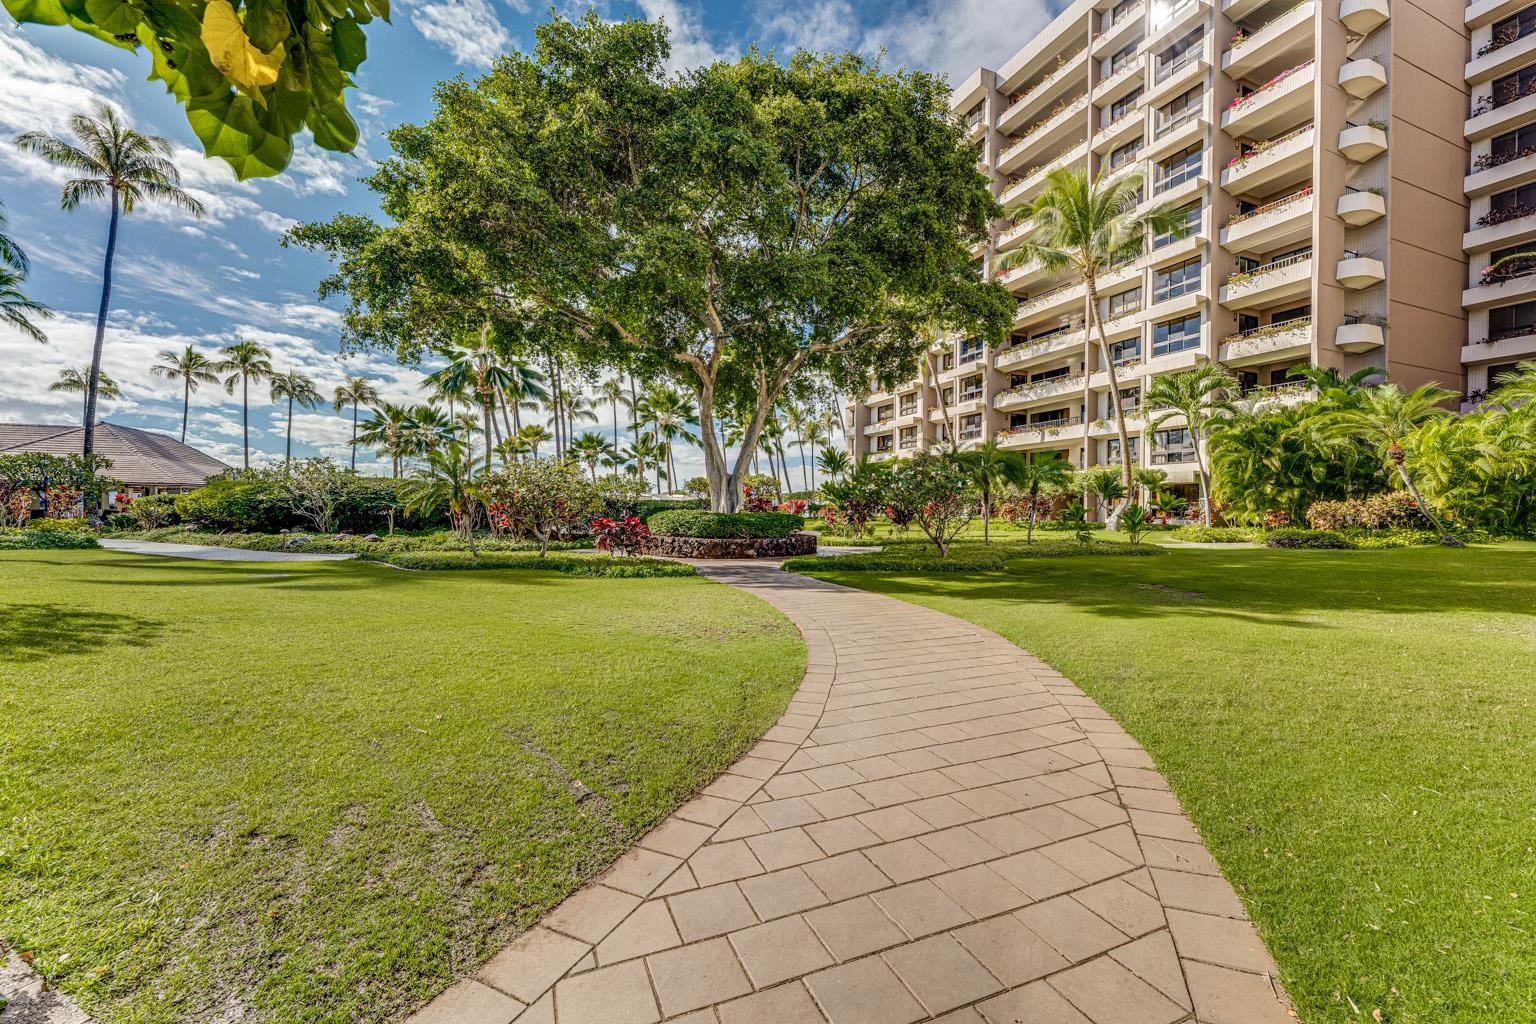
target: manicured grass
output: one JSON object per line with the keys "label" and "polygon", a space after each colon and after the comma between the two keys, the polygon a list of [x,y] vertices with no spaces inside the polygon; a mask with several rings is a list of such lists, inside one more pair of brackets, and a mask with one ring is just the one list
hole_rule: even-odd
{"label": "manicured grass", "polygon": [[92,551],[0,553],[0,941],[35,954],[35,965],[104,1022],[238,1021],[395,1021],[476,965],[606,864],[755,740],[775,720],[804,672],[804,646],[788,621],[754,598],[702,579],[576,579],[548,572],[411,573],[364,562],[209,563]]}
{"label": "manicured grass", "polygon": [[1391,1024],[1479,1024],[1536,1020],[1536,672],[1536,546],[1525,544],[1451,551],[1435,548],[1377,551],[1174,550],[1158,559],[1081,558],[1010,563],[1014,572],[949,576],[823,571],[818,576],[900,597],[974,621],[1038,654],[1088,690],[1148,748],[1247,904],[1280,966],[1303,1022],[1384,1022]]}

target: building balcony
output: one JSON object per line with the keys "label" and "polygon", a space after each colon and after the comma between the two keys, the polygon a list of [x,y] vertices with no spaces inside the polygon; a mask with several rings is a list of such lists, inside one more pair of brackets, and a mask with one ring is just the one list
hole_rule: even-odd
{"label": "building balcony", "polygon": [[1462,305],[1469,309],[1485,308],[1497,305],[1507,305],[1536,298],[1536,259],[1528,258],[1519,260],[1506,260],[1496,269],[1489,267],[1484,269],[1475,283],[1463,292]]}
{"label": "building balcony", "polygon": [[965,140],[967,144],[974,144],[980,142],[987,132],[987,120],[983,117],[967,122]]}
{"label": "building balcony", "polygon": [[1351,227],[1359,227],[1379,219],[1386,214],[1386,202],[1383,195],[1367,191],[1353,191],[1342,194],[1338,199],[1336,211],[1339,218]]}
{"label": "building balcony", "polygon": [[1240,21],[1264,5],[1268,0],[1223,0],[1221,7],[1222,11],[1233,21]]}
{"label": "building balcony", "polygon": [[1463,346],[1461,360],[1464,364],[1516,362],[1536,357],[1536,325],[1503,332],[1487,338],[1478,339]]}
{"label": "building balcony", "polygon": [[1536,208],[1518,207],[1504,211],[1490,211],[1478,220],[1476,226],[1464,234],[1462,246],[1465,251],[1505,249],[1536,241]]}
{"label": "building balcony", "polygon": [[1536,180],[1536,144],[1523,150],[1496,157],[1490,152],[1475,158],[1472,164],[1472,170],[1464,180],[1464,190],[1469,197],[1483,196]]}
{"label": "building balcony", "polygon": [[1243,390],[1240,397],[1251,409],[1279,406],[1294,405],[1315,397],[1315,390],[1306,381],[1293,381],[1274,384],[1253,386]]}
{"label": "building balcony", "polygon": [[1341,65],[1339,72],[1339,86],[1354,99],[1365,99],[1384,88],[1387,83],[1387,76],[1385,67],[1375,59],[1363,58],[1346,62]]}
{"label": "building balcony", "polygon": [[1508,91],[1497,94],[1474,94],[1470,115],[1464,126],[1464,134],[1469,141],[1478,141],[1498,135],[1531,121],[1536,109],[1536,82],[1525,92]]}
{"label": "building balcony", "polygon": [[888,418],[867,424],[862,431],[866,436],[870,436],[891,431],[894,427],[894,417],[888,417]]}
{"label": "building balcony", "polygon": [[1316,132],[1314,125],[1308,124],[1270,141],[1258,143],[1233,159],[1222,172],[1220,182],[1224,190],[1233,195],[1249,194],[1273,189],[1293,180],[1303,180],[1310,177]]}
{"label": "building balcony", "polygon": [[1080,374],[1069,374],[1061,377],[1015,386],[999,393],[993,401],[994,408],[1001,411],[1037,404],[1081,391],[1084,386],[1084,376]]}
{"label": "building balcony", "polygon": [[1009,146],[999,157],[997,165],[999,173],[1008,174],[1027,166],[1041,154],[1057,151],[1075,134],[1084,132],[1083,113],[1087,105],[1087,97],[1083,95],[1064,103],[1027,129],[1027,133]]}
{"label": "building balcony", "polygon": [[[1146,373],[1146,362],[1138,357],[1118,360],[1114,365],[1116,386],[1121,388],[1138,382]],[[1099,370],[1090,375],[1088,385],[1090,390],[1104,392],[1111,388],[1110,373],[1106,370]]]}
{"label": "building balcony", "polygon": [[1082,313],[1086,286],[1081,281],[1070,281],[1056,287],[1025,297],[1019,302],[1014,322],[1020,325],[1038,321],[1051,316],[1074,312]]}
{"label": "building balcony", "polygon": [[1388,147],[1388,138],[1385,129],[1378,124],[1349,125],[1340,131],[1338,145],[1340,152],[1349,160],[1356,163],[1365,163],[1386,151]]}
{"label": "building balcony", "polygon": [[996,369],[1004,371],[1034,364],[1068,352],[1077,352],[1085,342],[1082,327],[1074,327],[1063,331],[1010,346],[1001,351],[993,362]]}
{"label": "building balcony", "polygon": [[[1106,153],[1142,136],[1146,130],[1146,115],[1143,108],[1137,107],[1124,113],[1115,120],[1106,124],[1095,133],[1091,141],[1094,152]],[[1135,163],[1133,158],[1129,163]]]}
{"label": "building balcony", "polygon": [[1144,322],[1143,307],[1138,306],[1132,309],[1126,310],[1113,317],[1103,320],[1099,326],[1103,330],[1106,341],[1113,342],[1140,333]]}
{"label": "building balcony", "polygon": [[1165,205],[1176,208],[1195,196],[1203,194],[1209,181],[1205,163],[1206,156],[1202,155],[1202,163],[1190,169],[1183,169],[1168,176],[1157,178],[1155,168],[1151,184],[1151,196],[1137,208],[1143,213],[1155,207]]}
{"label": "building balcony", "polygon": [[1464,24],[1470,28],[1483,27],[1519,11],[1529,5],[1529,0],[1475,0],[1467,5],[1464,16]]}
{"label": "building balcony", "polygon": [[1385,332],[1382,325],[1368,322],[1341,323],[1335,330],[1335,346],[1341,350],[1353,354],[1359,354],[1383,347],[1385,340]]}
{"label": "building balcony", "polygon": [[1158,67],[1154,58],[1144,94],[1140,101],[1145,108],[1153,108],[1183,93],[1202,80],[1211,65],[1207,57],[1209,44],[1208,40],[1197,47],[1190,49],[1168,65]]}
{"label": "building balcony", "polygon": [[1145,82],[1145,60],[1139,56],[1129,60],[1112,74],[1100,80],[1094,87],[1092,95],[1093,102],[1099,106],[1109,105]]}
{"label": "building balcony", "polygon": [[1022,94],[1018,101],[1011,103],[997,119],[998,131],[1010,135],[1023,125],[1034,119],[1056,99],[1071,86],[1079,85],[1078,79],[1084,75],[1088,58],[1087,50],[1083,49],[1074,54],[1062,58],[1054,70]]}
{"label": "building balcony", "polygon": [[1466,65],[1465,76],[1469,85],[1481,86],[1531,63],[1536,57],[1536,33],[1530,33],[1522,37],[1511,32],[1508,36],[1494,39],[1477,53]]}
{"label": "building balcony", "polygon": [[1099,58],[1105,57],[1120,51],[1141,30],[1144,21],[1145,3],[1136,3],[1122,13],[1116,21],[1101,30],[1093,39],[1091,48],[1093,56]]}
{"label": "building balcony", "polygon": [[1335,277],[1343,287],[1349,290],[1361,290],[1379,284],[1385,280],[1385,269],[1383,261],[1372,257],[1354,255],[1338,260]]}
{"label": "building balcony", "polygon": [[[1088,426],[1089,436],[1099,440],[1118,436],[1118,421],[1112,414],[1103,418],[1093,420]],[[1138,410],[1130,410],[1126,416],[1126,427],[1129,434],[1135,435],[1145,430],[1145,418]]]}
{"label": "building balcony", "polygon": [[1087,141],[1080,141],[1075,145],[1059,153],[1047,162],[1023,172],[1021,179],[1009,188],[1006,206],[1031,200],[1044,189],[1048,175],[1054,170],[1082,162],[1087,154]]}
{"label": "building balcony", "polygon": [[1245,309],[1260,308],[1292,298],[1310,294],[1313,269],[1312,253],[1308,252],[1268,263],[1249,271],[1231,275],[1221,288],[1219,301],[1230,309]]}
{"label": "building balcony", "polygon": [[1312,107],[1312,89],[1316,76],[1315,60],[1309,60],[1281,72],[1252,94],[1235,99],[1222,116],[1221,127],[1232,137],[1261,135],[1298,118]]}
{"label": "building balcony", "polygon": [[1271,251],[1307,237],[1311,234],[1311,220],[1314,207],[1313,189],[1308,187],[1260,206],[1245,214],[1234,215],[1220,233],[1221,244],[1231,252]]}
{"label": "building balcony", "polygon": [[1311,317],[1304,317],[1279,324],[1271,324],[1229,336],[1222,341],[1218,353],[1218,360],[1232,368],[1296,357],[1309,358],[1312,352],[1314,331]]}
{"label": "building balcony", "polygon": [[1222,56],[1222,68],[1232,78],[1239,79],[1247,77],[1256,70],[1288,55],[1303,56],[1311,51],[1313,43],[1313,23],[1316,13],[1316,0],[1304,0],[1245,37],[1232,43]]}
{"label": "building balcony", "polygon": [[995,435],[995,439],[1000,447],[1014,449],[1083,438],[1083,422],[1081,417],[1073,416],[1059,419],[1004,429]]}
{"label": "building balcony", "polygon": [[1205,138],[1208,123],[1203,116],[1196,114],[1174,121],[1165,121],[1155,112],[1152,117],[1154,124],[1149,143],[1143,147],[1139,155],[1153,164],[1187,148],[1192,144],[1200,142]]}
{"label": "building balcony", "polygon": [[1390,16],[1387,0],[1341,0],[1339,11],[1339,18],[1349,31],[1361,36],[1367,35],[1386,22]]}

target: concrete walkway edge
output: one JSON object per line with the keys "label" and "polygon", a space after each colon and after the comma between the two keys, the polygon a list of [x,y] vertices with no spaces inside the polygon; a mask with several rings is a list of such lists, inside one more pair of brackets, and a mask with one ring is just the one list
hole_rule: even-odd
{"label": "concrete walkway edge", "polygon": [[762,597],[796,623],[808,646],[807,674],[782,717],[756,746],[622,856],[607,872],[411,1018],[409,1024],[851,1024],[1285,1024],[1293,1020],[1269,956],[1240,903],[1144,750],[1076,685],[990,630],[906,602],[789,574],[765,563],[697,563],[703,575]]}

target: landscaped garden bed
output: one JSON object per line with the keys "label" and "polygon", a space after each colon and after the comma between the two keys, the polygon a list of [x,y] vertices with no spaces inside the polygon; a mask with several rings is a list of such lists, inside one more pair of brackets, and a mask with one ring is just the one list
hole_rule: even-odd
{"label": "landscaped garden bed", "polygon": [[777,558],[814,554],[817,547],[816,534],[803,530],[804,520],[800,515],[770,511],[760,512],[720,513],[701,511],[664,511],[652,515],[647,522],[649,533],[640,542],[640,551],[653,555],[709,559]]}

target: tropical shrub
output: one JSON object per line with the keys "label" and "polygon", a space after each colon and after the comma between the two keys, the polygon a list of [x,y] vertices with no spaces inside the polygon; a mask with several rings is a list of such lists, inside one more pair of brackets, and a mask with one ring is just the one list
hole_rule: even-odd
{"label": "tropical shrub", "polygon": [[8,527],[0,527],[0,550],[44,549],[59,550],[82,549],[92,549],[100,547],[93,534],[69,529],[53,529],[49,528],[23,529]]}
{"label": "tropical shrub", "polygon": [[751,485],[743,485],[742,510],[749,513],[760,513],[772,511],[776,506],[776,492],[772,492],[755,490]]}
{"label": "tropical shrub", "polygon": [[791,497],[780,503],[777,507],[777,511],[804,517],[807,512],[808,508],[808,501],[804,498],[797,498]]}
{"label": "tropical shrub", "polygon": [[742,480],[744,495],[753,494],[768,500],[772,503],[777,503],[781,497],[781,481],[772,475],[758,473],[745,475]]}
{"label": "tropical shrub", "polygon": [[595,488],[572,463],[547,459],[531,459],[510,464],[480,479],[478,490],[494,527],[517,538],[530,537],[539,542],[542,555],[551,540],[570,536],[583,529],[601,511],[602,503]]}
{"label": "tropical shrub", "polygon": [[1107,529],[1106,524],[1084,518],[1082,522],[1067,518],[1071,506],[1061,512],[1062,518],[1041,520],[1037,520],[1034,527],[1036,531],[1059,532],[1099,531]]}
{"label": "tropical shrub", "polygon": [[789,536],[804,529],[804,520],[798,515],[772,511],[728,513],[718,513],[699,510],[679,510],[656,513],[647,522],[650,530],[659,535],[711,538],[769,538]]}
{"label": "tropical shrub", "polygon": [[1079,544],[1087,545],[1090,541],[1090,534],[1091,528],[1082,502],[1074,500],[1070,506],[1062,512],[1059,520],[1062,529],[1072,532]]}
{"label": "tropical shrub", "polygon": [[155,529],[174,524],[177,519],[175,503],[177,496],[168,494],[144,495],[133,500],[123,509],[138,529]]}
{"label": "tropical shrub", "polygon": [[94,534],[94,528],[88,519],[82,516],[73,516],[69,517],[53,517],[31,520],[27,525],[26,529],[59,532],[68,532],[86,534]]}
{"label": "tropical shrub", "polygon": [[[707,502],[693,499],[644,499],[636,502],[632,511],[626,514],[632,514],[644,521],[648,521],[651,516],[658,512],[673,510],[701,510],[707,508]],[[605,514],[613,517],[614,509],[605,507]]]}
{"label": "tropical shrub", "polygon": [[606,517],[600,517],[592,521],[589,528],[598,549],[613,554],[629,555],[638,551],[641,545],[650,532],[646,524],[636,517],[627,516],[617,520]]}
{"label": "tropical shrub", "polygon": [[1317,502],[1307,508],[1306,520],[1313,529],[1334,530],[1363,529],[1367,530],[1396,529],[1419,527],[1428,528],[1429,524],[1410,494],[1402,491],[1388,491],[1362,499]]}
{"label": "tropical shrub", "polygon": [[434,551],[362,555],[365,560],[385,562],[400,568],[418,570],[539,570],[581,577],[636,578],[690,577],[698,575],[692,565],[665,560],[642,558],[605,558],[560,556],[547,557],[530,553],[483,551],[477,557],[469,551]]}
{"label": "tropical shrub", "polygon": [[1345,550],[1352,549],[1356,546],[1344,535],[1335,531],[1325,530],[1312,530],[1296,528],[1284,528],[1271,531],[1265,536],[1264,543],[1266,547],[1281,549],[1324,549]]}
{"label": "tropical shrub", "polygon": [[1180,541],[1192,543],[1250,543],[1262,540],[1264,535],[1262,529],[1247,527],[1209,527],[1196,524],[1191,524],[1172,530],[1169,534],[1170,538]]}
{"label": "tropical shrub", "polygon": [[911,510],[914,521],[942,555],[948,556],[951,541],[973,518],[976,508],[976,496],[973,490],[973,476],[967,464],[955,454],[921,452],[897,466],[890,480],[891,507]]}
{"label": "tropical shrub", "polygon": [[1135,503],[1131,503],[1122,513],[1118,522],[1119,529],[1125,533],[1130,543],[1134,545],[1140,545],[1150,527],[1150,516],[1146,509]]}
{"label": "tropical shrub", "polygon": [[133,516],[123,511],[109,513],[104,520],[107,529],[116,532],[133,531],[138,529],[138,524]]}

